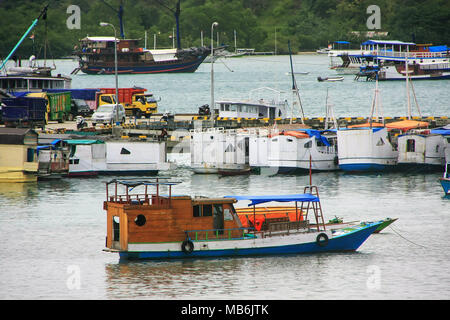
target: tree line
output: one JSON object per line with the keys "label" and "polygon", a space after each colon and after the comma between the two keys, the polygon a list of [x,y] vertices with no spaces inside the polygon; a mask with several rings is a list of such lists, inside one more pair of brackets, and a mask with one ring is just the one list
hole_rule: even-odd
{"label": "tree line", "polygon": [[[411,41],[418,43],[449,44],[450,34],[450,1],[445,0],[249,0],[180,0],[180,32],[181,46],[185,48],[203,45],[209,46],[211,37],[211,24],[216,20],[220,25],[214,29],[214,41],[229,46],[230,51],[234,50],[236,36],[237,48],[253,48],[257,51],[272,51],[276,49],[278,54],[288,53],[288,39],[293,51],[313,51],[337,40],[350,41],[353,48],[358,48],[361,42],[367,40],[366,31],[376,31],[387,32],[387,36],[378,36],[377,39],[385,39]],[[174,13],[177,0],[16,0],[0,2],[0,58],[5,58],[45,5],[49,4],[46,20],[42,19],[16,52],[25,59],[34,54],[41,59],[46,52],[48,58],[58,58],[71,55],[80,38],[88,36],[113,36],[113,29],[99,26],[100,21],[114,24],[119,34],[118,9],[123,4],[123,23],[126,38],[141,39],[139,43],[143,46],[147,32],[147,48],[153,48],[156,36],[156,48],[169,48],[173,46],[173,36],[176,26]],[[71,4],[80,7],[80,29],[69,29],[67,22],[71,14],[66,11]],[[366,9],[373,4],[379,7],[379,30],[369,30],[367,22],[371,15]],[[44,38],[48,39],[47,50],[44,50]]]}

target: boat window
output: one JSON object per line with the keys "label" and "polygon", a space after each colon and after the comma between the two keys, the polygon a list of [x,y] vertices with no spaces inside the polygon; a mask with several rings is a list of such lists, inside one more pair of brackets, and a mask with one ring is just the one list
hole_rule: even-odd
{"label": "boat window", "polygon": [[130,154],[132,153],[128,150],[124,148],[122,148],[120,154]]}
{"label": "boat window", "polygon": [[28,148],[27,151],[27,162],[33,162],[34,158],[34,156],[35,150],[32,148]]}
{"label": "boat window", "polygon": [[380,138],[376,145],[377,146],[383,146],[385,144],[382,138]]}
{"label": "boat window", "polygon": [[435,152],[438,153],[439,153],[439,145],[436,145],[436,147]]}
{"label": "boat window", "polygon": [[289,142],[293,142],[293,139],[288,138],[287,141]]}
{"label": "boat window", "polygon": [[201,215],[201,206],[197,205],[194,205],[193,208],[193,216],[196,217],[200,217]]}
{"label": "boat window", "polygon": [[134,221],[137,226],[141,226],[145,225],[146,221],[146,219],[144,215],[140,214],[138,215],[137,216]]}
{"label": "boat window", "polygon": [[415,140],[413,139],[408,139],[407,141],[406,148],[406,152],[415,152]]}
{"label": "boat window", "polygon": [[316,146],[320,146],[318,147],[323,146],[321,147],[326,146],[321,140],[320,140],[316,139]]}
{"label": "boat window", "polygon": [[312,147],[312,141],[311,140],[309,141],[308,142],[304,144],[304,148],[308,148],[307,149]]}
{"label": "boat window", "polygon": [[203,205],[202,212],[204,217],[205,216],[212,216],[212,205]]}
{"label": "boat window", "polygon": [[194,205],[193,208],[193,216],[195,217],[208,216],[212,216],[213,210],[211,203],[206,205]]}

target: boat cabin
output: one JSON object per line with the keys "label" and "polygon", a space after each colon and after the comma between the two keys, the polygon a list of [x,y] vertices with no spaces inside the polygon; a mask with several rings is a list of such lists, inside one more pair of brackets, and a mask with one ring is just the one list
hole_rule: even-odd
{"label": "boat cabin", "polygon": [[[287,100],[282,98],[282,92],[271,88],[259,88],[251,91],[248,99],[223,99],[215,102],[218,107],[218,113],[220,118],[266,118],[270,119],[281,118],[287,118],[288,116],[287,112],[288,106]],[[270,95],[266,96],[268,92]]]}
{"label": "boat cabin", "polygon": [[27,128],[0,128],[0,182],[32,182],[37,181],[38,162],[36,154],[36,150],[38,142],[38,135],[34,130]]}
{"label": "boat cabin", "polygon": [[[172,195],[172,187],[180,182],[168,182],[168,178],[159,177],[154,179],[138,180],[113,180],[106,183],[106,193],[107,199],[104,203],[104,208],[107,212],[107,237],[106,244],[107,248],[124,251],[133,251],[142,244],[163,243],[175,243],[174,251],[179,249],[179,243],[188,238],[196,240],[239,238],[244,236],[241,222],[237,216],[233,206],[236,200],[232,198],[217,198],[193,197],[186,195]],[[153,194],[149,192],[149,188],[155,188],[157,192]],[[121,194],[119,188],[126,190]]]}
{"label": "boat cabin", "polygon": [[[106,251],[119,253],[122,258],[180,258],[210,256],[245,255],[247,250],[239,251],[252,245],[253,240],[265,241],[261,239],[314,232],[326,232],[317,187],[311,186],[305,187],[305,193],[285,196],[245,196],[205,197],[192,197],[188,195],[174,195],[171,188],[181,182],[169,182],[169,178],[157,177],[143,180],[112,180],[106,183],[106,200],[103,206],[107,213],[107,224]],[[257,214],[255,206],[259,204],[265,204],[272,201],[279,202],[295,202],[294,210],[297,217],[294,221],[277,217],[267,217],[264,222],[265,227],[258,226]],[[253,209],[253,218],[246,219],[251,223],[244,227],[234,205],[238,200],[249,201]],[[312,212],[317,220],[314,228],[310,230],[307,219],[308,212]],[[149,192],[149,188],[156,189],[155,193]],[[293,211],[284,207],[280,210]],[[316,234],[309,237],[315,240]],[[258,216],[263,212],[258,209]]]}

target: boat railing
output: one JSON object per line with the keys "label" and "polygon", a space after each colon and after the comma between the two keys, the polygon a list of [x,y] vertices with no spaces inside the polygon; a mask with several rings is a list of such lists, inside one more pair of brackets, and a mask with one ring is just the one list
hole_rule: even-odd
{"label": "boat railing", "polygon": [[377,56],[385,57],[402,58],[443,58],[448,57],[448,54],[444,52],[400,52],[385,50],[376,50],[371,53],[372,55]]}
{"label": "boat railing", "polygon": [[250,238],[254,238],[254,235],[249,233],[255,228],[250,227],[242,228],[244,227],[240,228],[216,229],[185,230],[186,237],[194,241],[204,241],[225,240],[232,240]]}
{"label": "boat railing", "polygon": [[[114,179],[106,183],[106,201],[113,203],[133,205],[148,205],[157,206],[163,208],[167,208],[170,206],[172,195],[172,186],[181,183],[179,182],[171,182],[165,181],[171,178],[159,177],[151,177],[153,178],[139,179],[118,180]],[[130,192],[138,187],[144,187],[144,193],[132,193]],[[161,195],[160,192],[161,187],[168,187],[168,195]],[[156,189],[156,193],[149,192],[148,187],[153,187]],[[123,194],[118,189],[120,185],[126,190]],[[109,186],[114,185],[114,191],[110,193],[111,188]]]}

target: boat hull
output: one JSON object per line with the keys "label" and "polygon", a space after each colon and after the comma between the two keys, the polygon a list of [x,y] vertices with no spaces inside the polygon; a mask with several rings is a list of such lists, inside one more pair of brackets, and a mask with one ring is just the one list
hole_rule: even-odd
{"label": "boat hull", "polygon": [[446,195],[450,195],[450,178],[440,178],[440,182],[444,191],[444,192]]}
{"label": "boat hull", "polygon": [[[157,63],[141,66],[118,66],[117,74],[141,74],[164,73],[172,73],[189,72],[187,73],[195,72],[203,61],[205,59],[201,56],[198,58],[193,60],[185,61],[179,61],[175,60],[171,62],[163,63]],[[106,66],[100,65],[86,64],[80,69],[83,73],[90,74],[115,74],[115,67],[110,65]]]}
{"label": "boat hull", "polygon": [[[194,249],[191,253],[186,253],[181,250],[181,243],[141,244],[129,244],[129,250],[119,252],[121,259],[178,259],[195,258],[228,257],[262,256],[271,255],[298,254],[307,254],[329,252],[356,251],[362,244],[379,226],[382,222],[378,222],[356,228],[348,232],[339,234],[339,229],[333,233],[330,231],[302,233],[285,236],[258,238],[246,237],[245,239],[193,241],[194,245]],[[322,233],[326,233],[328,237],[328,241],[325,245],[321,245],[316,241],[317,236]]]}
{"label": "boat hull", "polygon": [[371,172],[388,171],[392,171],[397,167],[394,165],[389,165],[381,163],[377,163],[373,162],[374,163],[357,163],[339,164],[339,168],[343,171],[350,172]]}

